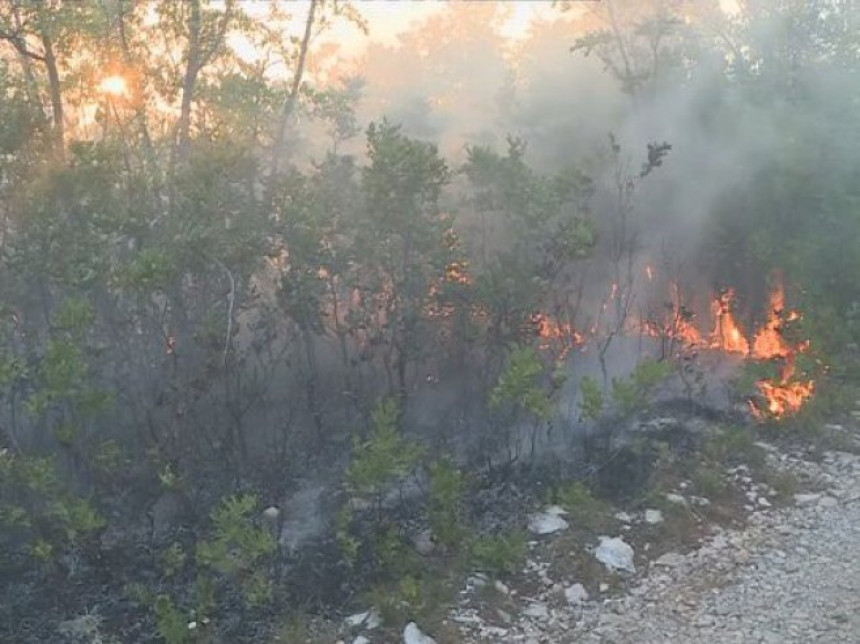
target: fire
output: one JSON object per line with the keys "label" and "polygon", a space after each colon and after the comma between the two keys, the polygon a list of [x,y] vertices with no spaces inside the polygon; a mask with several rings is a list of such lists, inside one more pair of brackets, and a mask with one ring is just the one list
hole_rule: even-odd
{"label": "fire", "polygon": [[[712,301],[711,310],[714,320],[714,327],[708,343],[709,348],[740,354],[761,360],[777,360],[782,362],[779,376],[775,379],[758,381],[756,386],[764,401],[761,406],[751,402],[751,409],[757,418],[779,418],[797,412],[815,392],[814,380],[797,380],[796,375],[795,356],[808,350],[809,341],[792,345],[783,333],[785,323],[802,319],[797,311],[786,311],[784,287],[779,282],[770,294],[768,319],[749,341],[733,316],[734,291],[730,288]],[[653,322],[641,324],[642,333],[655,336],[679,338],[693,346],[700,346],[702,342],[700,333],[681,304],[679,287],[675,284],[673,288],[672,309],[673,321],[665,323],[665,329]]]}
{"label": "fire", "polygon": [[789,382],[784,379],[781,383],[775,384],[770,381],[761,381],[757,383],[757,387],[766,401],[767,415],[755,403],[751,403],[752,412],[758,419],[763,419],[768,415],[775,418],[779,418],[791,413],[796,413],[814,393],[814,381],[810,380],[805,382]]}
{"label": "fire", "polygon": [[734,298],[734,293],[733,289],[729,289],[712,302],[712,310],[715,320],[715,327],[711,337],[710,348],[715,349],[721,349],[725,351],[748,355],[750,351],[749,343],[735,321],[731,311],[732,302]]}
{"label": "fire", "polygon": [[697,347],[702,345],[702,338],[700,332],[693,323],[693,315],[681,302],[680,288],[677,283],[672,283],[672,300],[671,305],[667,305],[671,312],[664,321],[642,320],[634,326],[634,330],[644,335],[660,338],[669,338],[680,341],[690,347]]}
{"label": "fire", "polygon": [[653,269],[650,265],[646,265],[645,270],[646,276],[649,282],[653,282]]}
{"label": "fire", "polygon": [[559,359],[565,358],[572,349],[583,345],[585,341],[584,335],[578,331],[569,323],[560,323],[542,312],[532,315],[531,322],[535,325],[537,334],[540,338],[539,348],[545,350],[556,344],[561,344]]}
{"label": "fire", "polygon": [[[784,311],[784,290],[782,285],[778,285],[771,294],[769,318],[765,326],[756,335],[753,342],[753,356],[760,359],[768,359],[787,356],[791,350],[786,343],[781,333]],[[799,314],[791,311],[786,318],[788,321],[799,319]]]}
{"label": "fire", "polygon": [[[779,382],[763,380],[755,384],[766,402],[767,414],[774,418],[779,418],[798,411],[802,406],[814,393],[814,380],[802,381],[793,380],[795,373],[795,354],[805,352],[809,347],[809,341],[803,342],[795,347],[791,347],[782,333],[783,319],[788,322],[800,319],[800,314],[795,311],[785,312],[784,291],[780,283],[771,294],[768,321],[755,337],[753,344],[753,354],[755,358],[772,360],[779,359],[785,360],[780,375]],[[766,416],[765,412],[752,402],[751,408],[755,416],[762,419]]]}
{"label": "fire", "polygon": [[[798,412],[815,392],[815,380],[806,380],[796,372],[795,357],[809,350],[809,342],[792,342],[784,333],[785,324],[803,318],[797,311],[786,310],[783,284],[777,284],[770,294],[767,321],[747,336],[734,317],[735,293],[733,289],[728,289],[713,298],[711,305],[713,324],[710,334],[704,335],[692,309],[682,304],[681,289],[676,282],[671,287],[671,301],[666,303],[664,315],[654,318],[628,319],[623,331],[663,339],[672,339],[679,346],[695,349],[704,348],[738,354],[748,358],[776,361],[780,367],[777,377],[759,380],[756,385],[761,401],[749,403],[753,413],[758,419],[779,418]],[[539,346],[543,350],[554,349],[559,360],[564,359],[572,349],[586,345],[586,337],[569,323],[563,323],[543,313],[532,315],[531,322],[540,339]],[[610,289],[610,300],[619,296],[619,286],[613,283]],[[598,335],[598,326],[592,323],[588,331],[590,336]],[[653,268],[646,266],[646,277],[653,279]],[[601,304],[603,311],[608,307],[605,299]]]}

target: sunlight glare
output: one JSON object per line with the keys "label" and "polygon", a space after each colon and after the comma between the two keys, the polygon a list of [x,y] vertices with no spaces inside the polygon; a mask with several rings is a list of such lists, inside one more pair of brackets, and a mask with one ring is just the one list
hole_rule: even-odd
{"label": "sunlight glare", "polygon": [[128,88],[126,80],[122,76],[112,75],[103,79],[99,87],[101,92],[117,97],[128,97]]}

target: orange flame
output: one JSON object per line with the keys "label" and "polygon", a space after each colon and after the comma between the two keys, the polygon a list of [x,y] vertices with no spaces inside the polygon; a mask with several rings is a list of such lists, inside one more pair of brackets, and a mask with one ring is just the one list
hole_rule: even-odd
{"label": "orange flame", "polygon": [[755,384],[766,402],[766,410],[759,408],[756,404],[751,402],[751,408],[756,418],[763,419],[767,416],[779,418],[791,413],[796,413],[814,393],[814,381],[793,381],[795,370],[795,355],[809,349],[809,341],[803,342],[794,348],[789,345],[782,333],[783,320],[792,321],[800,319],[800,315],[795,311],[785,313],[785,298],[783,286],[779,283],[774,289],[770,298],[770,310],[767,323],[756,335],[753,342],[753,356],[759,359],[769,360],[784,359],[778,382],[763,380]]}
{"label": "orange flame", "polygon": [[731,311],[731,307],[735,292],[729,288],[724,294],[714,300],[711,307],[715,320],[715,327],[711,337],[710,347],[714,349],[721,349],[728,352],[740,353],[744,355],[749,355],[749,343],[735,321]]}
{"label": "orange flame", "polygon": [[558,359],[562,359],[567,356],[572,349],[583,345],[585,341],[584,335],[578,331],[569,323],[560,323],[543,313],[532,314],[531,322],[535,325],[537,333],[540,338],[539,349],[546,350],[560,345]]}

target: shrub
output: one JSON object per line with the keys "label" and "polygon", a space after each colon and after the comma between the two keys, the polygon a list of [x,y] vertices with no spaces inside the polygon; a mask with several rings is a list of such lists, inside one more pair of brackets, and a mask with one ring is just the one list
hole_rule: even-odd
{"label": "shrub", "polygon": [[605,502],[595,497],[591,490],[583,483],[578,481],[562,485],[555,489],[551,495],[551,501],[563,507],[568,513],[571,520],[575,526],[579,526],[589,529],[596,530],[605,524],[609,507]]}
{"label": "shrub", "polygon": [[519,570],[525,558],[526,550],[526,535],[521,531],[514,531],[507,534],[484,536],[478,538],[471,546],[471,559],[474,566],[490,574],[513,574]]}
{"label": "shrub", "polygon": [[453,548],[459,544],[465,531],[462,521],[462,506],[465,489],[465,481],[461,472],[448,460],[442,460],[433,465],[430,470],[430,489],[428,513],[428,519],[433,533],[440,544],[448,548]]}
{"label": "shrub", "polygon": [[580,391],[581,395],[579,403],[580,416],[581,420],[588,421],[597,421],[602,415],[604,407],[604,401],[603,392],[596,380],[588,376],[584,376],[580,382]]}
{"label": "shrub", "polygon": [[276,547],[275,539],[270,531],[258,525],[253,518],[257,505],[257,500],[253,495],[229,496],[211,514],[214,527],[214,537],[197,544],[197,562],[202,566],[210,568],[238,584],[242,591],[244,599],[251,605],[258,605],[268,600],[271,593],[270,583],[266,576],[257,569],[266,558],[273,553]]}

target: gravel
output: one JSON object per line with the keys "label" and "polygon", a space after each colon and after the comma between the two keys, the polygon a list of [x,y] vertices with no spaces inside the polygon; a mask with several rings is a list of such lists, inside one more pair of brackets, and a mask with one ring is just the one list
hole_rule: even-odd
{"label": "gravel", "polygon": [[463,642],[524,642],[535,644],[575,641],[621,644],[707,643],[860,643],[860,457],[845,453],[827,453],[822,463],[812,463],[790,455],[774,454],[781,466],[799,472],[830,489],[819,495],[806,492],[795,505],[781,511],[759,503],[743,531],[715,531],[698,549],[686,555],[671,553],[650,564],[647,573],[634,578],[623,597],[598,597],[573,607],[565,602],[550,606],[538,621],[523,613],[501,634],[499,629],[472,627],[463,631]]}
{"label": "gravel", "polygon": [[678,573],[669,579],[651,577],[643,582],[648,591],[627,602],[621,618],[604,619],[600,610],[592,626],[583,629],[584,641],[628,643],[703,642],[723,643],[860,642],[860,459],[842,455],[824,466],[825,472],[836,475],[840,485],[826,503],[796,507],[781,513],[754,515],[755,524],[731,540],[729,548],[704,547],[672,571]]}

